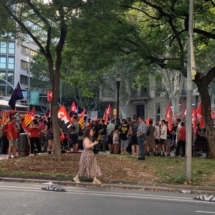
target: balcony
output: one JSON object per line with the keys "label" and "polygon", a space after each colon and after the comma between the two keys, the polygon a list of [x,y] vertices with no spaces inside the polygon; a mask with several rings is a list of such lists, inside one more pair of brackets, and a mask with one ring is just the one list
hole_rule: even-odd
{"label": "balcony", "polygon": [[142,88],[139,90],[132,90],[131,100],[137,100],[148,99],[150,98],[149,89],[147,88]]}
{"label": "balcony", "polygon": [[116,100],[116,98],[115,93],[110,90],[106,89],[102,89],[101,91],[100,89],[100,93],[99,97],[100,101],[105,102],[115,102]]}

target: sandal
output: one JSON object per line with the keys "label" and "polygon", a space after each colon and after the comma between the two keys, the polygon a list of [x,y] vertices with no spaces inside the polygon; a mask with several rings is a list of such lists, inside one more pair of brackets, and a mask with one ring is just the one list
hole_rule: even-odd
{"label": "sandal", "polygon": [[94,184],[99,184],[99,185],[103,183],[97,179],[92,182]]}
{"label": "sandal", "polygon": [[73,180],[76,181],[74,182],[78,184],[79,182],[80,184],[80,181],[78,177],[74,177]]}

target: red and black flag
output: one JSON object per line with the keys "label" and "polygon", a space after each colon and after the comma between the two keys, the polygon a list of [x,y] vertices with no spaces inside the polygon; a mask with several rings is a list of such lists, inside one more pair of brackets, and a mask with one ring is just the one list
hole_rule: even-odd
{"label": "red and black flag", "polygon": [[70,119],[70,117],[66,110],[65,106],[63,105],[59,108],[58,112],[58,116],[60,127],[63,129],[64,133],[69,134],[72,132],[74,126],[73,125]]}

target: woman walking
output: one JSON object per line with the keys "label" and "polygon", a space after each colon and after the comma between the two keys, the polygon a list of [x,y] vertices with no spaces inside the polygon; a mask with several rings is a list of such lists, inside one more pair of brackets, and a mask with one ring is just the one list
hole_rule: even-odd
{"label": "woman walking", "polygon": [[80,160],[79,166],[79,170],[77,174],[73,179],[76,183],[80,183],[79,177],[82,176],[86,176],[86,175],[93,178],[93,184],[100,184],[103,183],[96,178],[99,176],[101,176],[101,174],[99,166],[98,167],[95,155],[92,150],[94,146],[98,144],[98,141],[92,142],[91,139],[93,137],[94,133],[93,129],[87,128],[85,131],[83,141],[83,147],[84,149],[81,155]]}

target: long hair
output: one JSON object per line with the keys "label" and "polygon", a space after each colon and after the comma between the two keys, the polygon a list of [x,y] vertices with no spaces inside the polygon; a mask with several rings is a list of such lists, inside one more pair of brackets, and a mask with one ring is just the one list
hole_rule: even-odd
{"label": "long hair", "polygon": [[83,139],[86,137],[90,138],[90,134],[91,128],[86,128],[85,132],[84,133]]}

